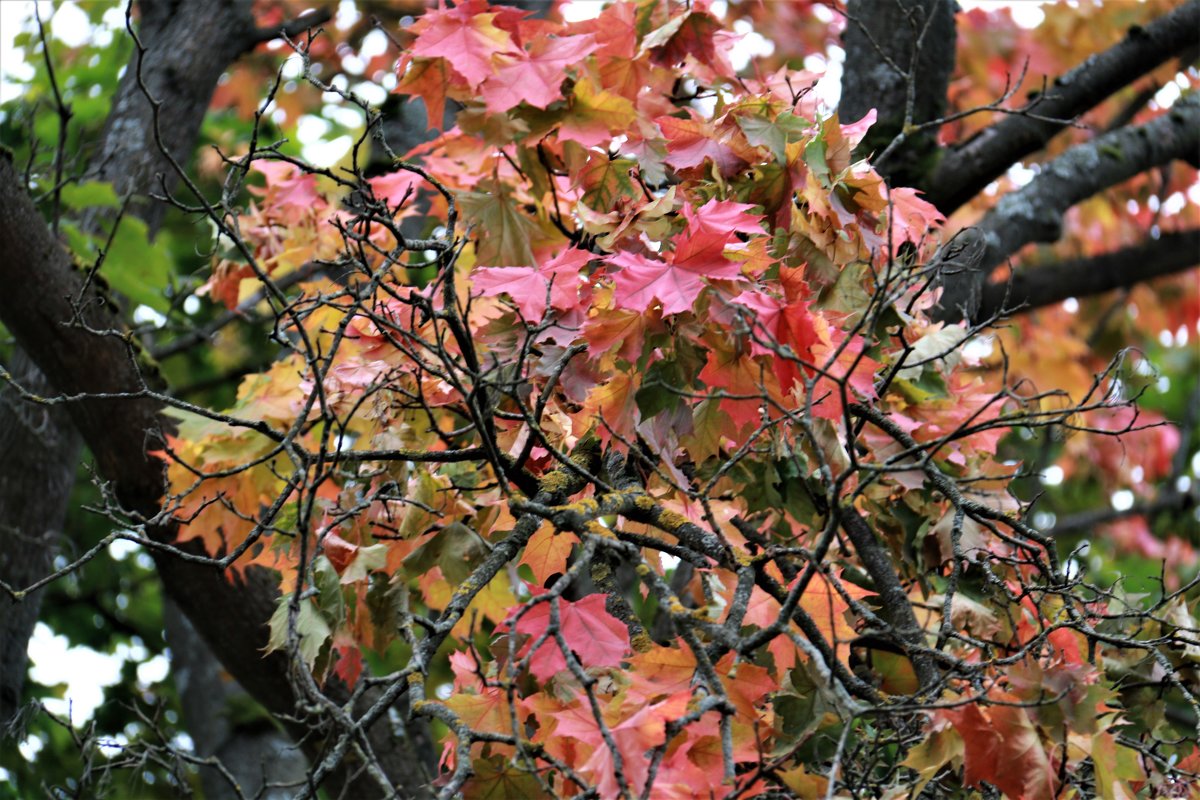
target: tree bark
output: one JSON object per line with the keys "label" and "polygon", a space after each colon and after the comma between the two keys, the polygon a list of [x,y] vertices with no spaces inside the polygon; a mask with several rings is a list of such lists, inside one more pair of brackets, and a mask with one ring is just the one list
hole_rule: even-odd
{"label": "tree bark", "polygon": [[[49,573],[66,514],[68,500],[74,483],[82,443],[64,408],[35,406],[22,400],[10,386],[0,387],[0,571],[0,579],[18,592]],[[0,740],[20,710],[27,659],[27,644],[38,618],[44,590],[36,590],[17,602],[7,593],[0,593]],[[8,370],[15,378],[36,394],[53,394],[53,389],[21,350],[15,351]]]}
{"label": "tree bark", "polygon": [[1124,40],[1108,50],[1090,57],[1081,64],[1053,81],[1052,88],[1029,110],[1037,116],[1008,115],[947,153],[925,186],[927,199],[948,215],[972,198],[1019,160],[1041,148],[1071,121],[1092,108],[1123,87],[1181,53],[1200,46],[1200,0],[1192,0],[1146,26],[1131,28]]}
{"label": "tree bark", "polygon": [[984,286],[982,302],[972,321],[979,322],[999,314],[1027,311],[1064,301],[1069,297],[1081,298],[1135,285],[1144,281],[1182,271],[1200,264],[1200,230],[1164,234],[1158,239],[1093,257],[1040,265],[1016,271],[1009,281]]}
{"label": "tree bark", "polygon": [[1063,216],[1070,207],[1100,191],[1130,178],[1145,170],[1179,159],[1193,161],[1200,157],[1200,97],[1189,95],[1179,100],[1168,113],[1142,126],[1122,128],[1075,147],[1044,165],[1038,175],[1025,186],[1001,198],[977,225],[988,243],[978,270],[960,275],[947,284],[938,317],[951,322],[976,316],[979,307],[970,300],[980,298],[988,273],[1027,244],[1033,242],[1054,242],[1061,234]]}
{"label": "tree bark", "polygon": [[[955,61],[955,3],[950,0],[851,0],[847,5],[847,24],[842,43],[846,52],[839,112],[842,122],[854,122],[875,108],[878,118],[859,148],[865,154],[881,154],[907,126],[936,120],[945,114],[947,89]],[[894,150],[891,158],[873,164],[890,185],[915,185],[931,167],[938,150],[936,126],[906,137],[905,146]]]}
{"label": "tree bark", "polygon": [[[156,516],[165,487],[163,463],[146,452],[156,448],[163,426],[157,401],[147,395],[142,379],[122,337],[97,335],[93,331],[118,331],[122,322],[106,304],[87,303],[77,308],[72,301],[83,289],[83,275],[73,268],[70,257],[52,235],[22,185],[11,159],[0,155],[0,196],[10,199],[0,209],[0,250],[8,255],[0,264],[0,282],[12,289],[0,294],[0,319],[63,396],[65,407],[94,455],[98,473],[113,486],[116,501],[126,513],[148,520]],[[297,702],[288,677],[290,667],[287,657],[280,651],[262,657],[268,638],[268,621],[274,609],[277,592],[274,577],[263,569],[248,569],[244,582],[233,583],[222,571],[155,549],[155,562],[168,595],[181,607],[227,669],[267,710],[280,717],[294,714]],[[368,733],[387,774],[408,796],[423,796],[426,777],[409,741],[394,735],[385,716]],[[174,525],[145,525],[148,536],[163,544],[174,544]],[[310,734],[304,739],[306,755],[319,756],[322,742],[298,725],[292,735]],[[339,787],[353,775],[350,765],[330,778]],[[373,789],[352,786],[355,797],[376,797]],[[199,546],[193,542],[178,548],[202,556]]]}
{"label": "tree bark", "polygon": [[[303,781],[308,765],[302,753],[270,719],[268,712],[251,699],[215,659],[210,649],[179,608],[167,597],[163,598],[164,633],[171,652],[172,676],[180,696],[183,715],[198,757],[217,759],[245,795],[263,800],[289,800],[294,793],[294,786]],[[217,767],[203,767],[199,773],[206,800],[237,797],[236,790]]]}
{"label": "tree bark", "polygon": [[[145,454],[157,442],[160,423],[156,402],[136,396],[143,385],[134,360],[119,338],[97,336],[67,322],[74,319],[95,330],[121,331],[121,319],[95,303],[80,312],[67,298],[77,297],[83,283],[67,255],[49,233],[8,158],[0,157],[0,195],[11,199],[0,212],[0,241],[6,254],[4,268],[18,270],[8,278],[24,286],[0,301],[0,315],[33,362],[49,376],[45,394],[52,395],[51,384],[66,395],[106,394],[127,396],[82,399],[36,411],[65,419],[67,411],[93,450],[99,473],[112,482],[122,508],[148,518],[156,513],[163,487],[162,465]],[[272,33],[254,28],[250,0],[143,2],[139,37],[146,51],[142,60],[136,54],[121,82],[98,154],[89,167],[89,178],[112,181],[118,193],[144,197],[157,188],[169,190],[178,180],[173,162],[186,163],[217,81],[230,62]],[[253,569],[243,585],[234,586],[217,572],[156,551],[155,559],[167,593],[186,611],[232,674],[274,714],[291,714],[296,707],[287,676],[289,666],[282,654],[261,658],[277,591],[270,575]],[[415,755],[387,731],[370,731],[378,746],[389,745],[381,758],[398,785],[417,797],[426,778]],[[261,732],[250,739],[225,743],[253,763],[269,758],[287,744]],[[15,624],[4,650],[22,654],[17,676],[23,680],[23,655],[37,610],[31,604]],[[154,233],[162,223],[164,205],[140,200],[133,208]],[[73,481],[78,456],[77,451],[50,464]],[[197,696],[191,720],[203,731],[213,722],[195,718],[201,709],[214,710]],[[22,574],[44,575],[41,562],[21,557]],[[174,537],[171,528],[151,527],[151,535],[166,543]],[[61,422],[53,433],[77,438],[69,423]],[[318,736],[305,739],[312,756],[319,752]],[[44,512],[63,514],[65,496]],[[344,769],[331,780],[338,791],[348,775]],[[193,670],[212,667],[211,662],[180,665]],[[157,119],[147,93],[160,105]],[[11,546],[9,552],[23,555],[26,550]],[[12,468],[17,462],[8,460],[0,469]],[[312,734],[297,727],[294,735]]]}

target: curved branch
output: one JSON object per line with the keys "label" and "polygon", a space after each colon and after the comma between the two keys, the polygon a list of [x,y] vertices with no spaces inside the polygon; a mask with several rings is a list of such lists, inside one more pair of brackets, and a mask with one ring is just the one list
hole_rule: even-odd
{"label": "curved branch", "polygon": [[280,26],[255,28],[247,35],[244,47],[248,51],[262,43],[283,38],[292,39],[308,30],[328,22],[332,17],[332,12],[327,8],[307,11],[297,18],[287,22]]}
{"label": "curved branch", "polygon": [[[115,310],[90,295],[79,308],[71,301],[81,294],[85,273],[75,269],[65,248],[57,242],[29,197],[9,154],[0,151],[0,250],[0,282],[10,288],[0,294],[0,320],[61,395],[84,396],[67,404],[71,417],[93,454],[100,476],[108,482],[123,510],[150,520],[158,514],[165,478],[163,463],[147,454],[155,448],[162,425],[157,403],[148,397],[97,397],[88,395],[135,395],[145,386]],[[278,590],[273,576],[265,570],[249,569],[237,584],[216,569],[155,551],[155,561],[166,591],[185,612],[236,680],[271,712],[286,719],[295,714],[296,698],[288,678],[290,664],[282,650],[263,657]],[[388,762],[389,771],[414,796],[424,796],[419,759],[407,751],[408,741],[394,736],[389,725],[380,724],[368,732],[373,744]],[[174,525],[148,525],[147,533],[156,540],[198,554],[197,542],[174,543]],[[309,757],[318,757],[322,743],[310,736],[303,741]],[[299,738],[306,731],[297,726],[291,732]],[[344,702],[347,695],[335,693],[334,702]]]}
{"label": "curved branch", "polygon": [[1096,295],[1115,289],[1129,287],[1154,278],[1179,272],[1200,264],[1200,229],[1164,234],[1160,238],[1090,258],[1077,259],[1018,270],[1009,282],[988,284],[984,287],[980,307],[972,319],[974,323],[999,314],[1025,311],[1043,307],[1074,297],[1078,298]]}
{"label": "curved branch", "polygon": [[1200,95],[1191,94],[1181,99],[1166,114],[1142,126],[1117,130],[1075,147],[1043,166],[1041,172],[1024,187],[1003,197],[978,225],[986,239],[987,247],[978,269],[961,274],[947,284],[939,316],[948,321],[974,317],[978,310],[986,275],[1029,242],[1052,242],[1060,237],[1063,216],[1070,207],[1102,190],[1120,183],[1143,171],[1179,159],[1194,161],[1200,151]]}
{"label": "curved branch", "polygon": [[948,215],[967,201],[1019,159],[1041,148],[1071,120],[1095,106],[1113,93],[1177,55],[1200,45],[1200,0],[1191,1],[1143,27],[1133,26],[1121,42],[1104,52],[1093,56],[1055,81],[1051,92],[1043,96],[1033,109],[1038,116],[1015,115],[1007,116],[950,152],[940,162],[926,188],[927,199]]}
{"label": "curved branch", "polygon": [[843,506],[837,510],[842,526],[874,584],[883,604],[885,617],[892,626],[894,634],[906,651],[920,682],[922,690],[929,690],[936,682],[939,676],[936,664],[923,649],[926,645],[924,634],[916,618],[910,601],[890,557],[866,521],[853,507]]}

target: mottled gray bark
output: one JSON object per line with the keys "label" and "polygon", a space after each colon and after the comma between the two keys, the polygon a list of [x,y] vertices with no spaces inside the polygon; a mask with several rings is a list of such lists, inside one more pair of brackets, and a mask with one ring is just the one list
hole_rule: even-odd
{"label": "mottled gray bark", "polygon": [[[246,796],[267,800],[287,800],[293,796],[295,783],[303,779],[308,765],[304,755],[272,721],[267,711],[256,704],[216,660],[208,646],[177,606],[168,598],[164,598],[163,614],[166,639],[171,651],[172,676],[180,696],[183,715],[198,756],[217,759]],[[228,779],[217,767],[204,767],[199,772],[206,800],[237,796]]]}
{"label": "mottled gray bark", "polygon": [[1030,242],[1053,242],[1061,236],[1063,216],[1070,207],[1100,191],[1147,170],[1179,158],[1195,163],[1200,157],[1200,96],[1190,95],[1178,101],[1168,113],[1142,126],[1121,128],[1073,148],[1042,166],[1040,172],[1025,186],[1002,197],[980,222],[978,228],[986,238],[987,248],[978,269],[948,283],[941,300],[942,318],[952,321],[976,316],[983,286],[990,271]]}
{"label": "mottled gray bark", "polygon": [[[842,42],[846,53],[838,117],[844,122],[854,122],[875,108],[879,117],[860,147],[864,154],[881,154],[906,126],[938,119],[944,115],[948,83],[954,67],[956,38],[953,0],[850,0],[847,5],[847,23]],[[937,151],[937,127],[932,127],[907,136],[904,146],[895,150],[887,160],[873,164],[891,185],[913,185],[931,168]]]}
{"label": "mottled gray bark", "polygon": [[[39,406],[22,400],[10,386],[0,387],[0,579],[19,592],[45,576],[50,570],[62,531],[68,499],[74,483],[82,443],[64,408]],[[18,602],[0,592],[0,741],[20,709],[27,659],[27,644],[38,618],[43,592],[37,589]],[[52,394],[52,388],[22,350],[15,351],[8,368],[15,379],[35,393]]]}
{"label": "mottled gray bark", "polygon": [[1007,282],[989,284],[983,288],[982,302],[972,321],[978,322],[1006,312],[1030,310],[1061,302],[1069,298],[1084,298],[1121,288],[1127,288],[1148,280],[1182,271],[1200,264],[1200,229],[1182,232],[1162,234],[1161,238],[1093,257],[1040,265],[1017,270]]}
{"label": "mottled gray bark", "polygon": [[928,199],[947,215],[968,201],[1017,161],[1041,148],[1070,121],[1094,107],[1114,93],[1174,57],[1200,47],[1200,0],[1192,0],[1145,26],[1132,28],[1121,42],[1106,51],[1091,56],[1069,72],[1053,80],[1048,90],[1029,110],[1036,116],[1008,115],[951,150],[940,160],[934,173],[924,185]]}

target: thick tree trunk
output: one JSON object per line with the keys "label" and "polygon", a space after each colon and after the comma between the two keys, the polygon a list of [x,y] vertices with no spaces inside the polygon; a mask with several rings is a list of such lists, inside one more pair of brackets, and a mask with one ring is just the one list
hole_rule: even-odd
{"label": "thick tree trunk", "polygon": [[[81,441],[64,408],[39,406],[23,401],[10,386],[0,387],[0,579],[18,592],[48,574],[57,551],[68,501],[76,477]],[[27,644],[38,618],[43,592],[37,589],[16,602],[6,593],[0,593],[0,740],[20,709],[26,666]],[[17,349],[8,367],[15,380],[37,394],[53,394],[53,389],[23,351]]]}
{"label": "thick tree trunk", "polygon": [[[240,54],[267,36],[253,27],[249,0],[145,2],[139,36],[146,51],[139,71],[136,55],[120,86],[99,155],[89,169],[90,177],[113,181],[119,192],[145,195],[176,183],[176,171],[163,148],[178,162],[186,161],[220,73]],[[71,394],[128,393],[141,385],[123,343],[62,324],[75,313],[65,299],[78,293],[80,280],[25,194],[11,162],[0,157],[0,193],[12,198],[0,212],[0,237],[6,257],[4,266],[39,276],[36,282],[9,276],[25,287],[0,298],[0,317],[61,393]],[[261,656],[277,591],[273,579],[262,570],[251,570],[244,581],[234,585],[216,571],[158,552],[155,559],[167,593],[177,602],[232,675],[275,715],[291,715],[296,709],[284,655]],[[115,485],[118,500],[126,510],[148,517],[156,513],[163,489],[161,464],[145,455],[161,424],[156,403],[148,399],[91,399],[67,404],[74,421],[95,454],[98,471]],[[395,736],[386,721],[369,732],[384,769],[404,795],[421,796],[427,777],[407,738]],[[120,328],[120,320],[95,306],[84,317],[93,329]],[[330,788],[336,794],[345,788],[361,797],[373,796],[372,790],[350,788],[349,767],[332,776]],[[134,206],[154,231],[162,223],[161,203]],[[309,734],[304,741],[310,757],[319,753],[320,741],[299,727],[292,734]],[[167,543],[174,537],[171,528],[151,527],[149,534]],[[146,92],[159,104],[159,115],[145,97]]]}
{"label": "thick tree trunk", "polygon": [[[306,758],[267,714],[223,668],[183,613],[169,598],[164,598],[164,623],[166,639],[171,650],[173,679],[180,695],[183,715],[198,757],[217,759],[245,795],[263,800],[287,800],[294,795],[294,785],[303,780],[307,767]],[[206,800],[238,797],[235,788],[221,771],[214,766],[200,769],[200,776]]]}
{"label": "thick tree trunk", "polygon": [[[850,0],[847,5],[847,25],[842,39],[846,55],[838,115],[844,123],[856,121],[875,108],[878,120],[860,146],[864,154],[881,155],[907,125],[917,125],[941,118],[945,110],[947,89],[955,61],[955,2],[951,0]],[[936,126],[906,136],[904,146],[893,150],[884,161],[876,160],[874,165],[891,185],[914,185],[934,166],[938,149]]]}

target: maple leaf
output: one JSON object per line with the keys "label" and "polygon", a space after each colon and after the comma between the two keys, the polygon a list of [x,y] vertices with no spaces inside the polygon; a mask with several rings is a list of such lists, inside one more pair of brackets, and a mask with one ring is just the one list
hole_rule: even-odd
{"label": "maple leaf", "polygon": [[[964,784],[974,787],[985,781],[998,787],[1012,800],[1046,800],[1055,796],[1056,777],[1051,762],[1025,709],[1017,705],[991,705],[969,704],[959,708],[940,712],[946,719],[950,720],[962,738],[964,749]],[[1006,696],[997,699],[1011,701],[1017,700]]]}
{"label": "maple leaf", "polygon": [[261,189],[253,186],[249,187],[250,192],[264,198],[266,203],[276,208],[286,208],[310,210],[317,206],[323,205],[325,201],[318,195],[316,188],[316,176],[302,171],[297,165],[283,161],[256,160],[251,167],[266,177],[265,187]]}
{"label": "maple leaf", "polygon": [[333,670],[333,674],[343,681],[349,689],[353,690],[363,670],[363,660],[361,651],[358,646],[349,635],[343,632],[334,635],[333,650],[336,659]]}
{"label": "maple leaf", "polygon": [[[464,192],[459,195],[459,203],[466,218],[476,223],[486,234],[477,239],[477,261],[483,265],[532,265],[536,261],[533,250],[533,242],[539,234],[537,224],[521,211],[510,193],[501,188],[497,191]],[[489,187],[480,186],[485,190]]]}
{"label": "maple leaf", "polygon": [[599,88],[590,77],[585,75],[577,81],[568,100],[568,110],[559,124],[558,137],[559,141],[572,140],[586,148],[608,144],[612,139],[614,131],[626,130],[632,126],[637,115],[633,104],[629,99]]}
{"label": "maple leaf", "polygon": [[820,340],[807,302],[801,299],[785,302],[759,291],[748,291],[735,296],[732,301],[755,312],[755,336],[751,336],[750,347],[752,355],[771,355],[773,365],[781,387],[788,389],[804,375],[801,368],[794,360],[781,356],[767,344],[789,347],[796,358],[812,364],[814,358],[812,348]]}
{"label": "maple leaf", "polygon": [[537,582],[542,585],[554,574],[564,572],[572,548],[576,542],[575,538],[567,534],[555,531],[551,525],[544,524],[534,534],[526,545],[520,562],[529,566]]}
{"label": "maple leaf", "polygon": [[[858,633],[847,618],[849,605],[824,576],[815,575],[801,596],[799,605],[811,618],[827,643],[833,648],[839,658],[848,654],[848,644]],[[776,622],[782,606],[768,594],[755,586],[743,622],[765,628]],[[796,648],[789,642],[780,638],[780,648],[772,650],[777,658],[776,668],[787,669],[794,661]],[[839,585],[852,597],[858,599],[865,596],[868,592],[843,579]],[[777,662],[782,657],[784,663]]]}
{"label": "maple leaf", "polygon": [[698,167],[707,159],[712,161],[722,175],[730,176],[740,170],[747,162],[743,155],[731,146],[726,135],[718,134],[711,124],[693,113],[693,118],[683,119],[672,116],[659,117],[655,121],[667,142],[668,155],[664,161],[677,169]]}
{"label": "maple leaf", "polygon": [[445,704],[458,715],[459,720],[475,731],[502,734],[511,734],[511,724],[506,693],[501,687],[483,687],[479,693],[458,692],[446,700]]}
{"label": "maple leaf", "polygon": [[548,283],[538,270],[532,267],[480,267],[473,270],[471,278],[473,287],[485,296],[495,296],[501,294],[507,294],[512,298],[525,321],[529,323],[537,323],[541,321],[547,307],[546,299],[549,287]]}
{"label": "maple leaf", "polygon": [[685,205],[683,213],[688,222],[686,229],[674,238],[675,250],[667,252],[664,260],[627,252],[619,252],[608,257],[606,261],[622,268],[613,276],[616,287],[614,299],[618,307],[644,311],[657,299],[661,302],[664,315],[676,314],[690,309],[704,287],[703,278],[737,279],[741,277],[741,265],[724,257],[724,249],[739,233],[762,233],[758,217],[746,213],[752,206],[729,201],[711,200],[696,211]]}
{"label": "maple leaf", "polygon": [[509,32],[498,27],[495,23],[497,12],[484,12],[487,7],[486,0],[470,0],[453,7],[443,7],[427,12],[413,25],[412,31],[419,34],[409,49],[413,55],[425,58],[443,58],[452,69],[466,79],[472,88],[476,87],[494,73],[492,56],[514,50],[515,45]]}
{"label": "maple leaf", "polygon": [[416,194],[424,180],[419,174],[404,169],[373,178],[368,181],[376,197],[386,201],[390,205],[395,206],[407,200],[411,200]]}
{"label": "maple leaf", "polygon": [[582,436],[594,428],[602,441],[607,441],[614,433],[623,437],[633,436],[641,417],[636,402],[637,383],[634,376],[619,372],[592,388],[584,402],[584,413],[575,417],[575,435]]}
{"label": "maple leaf", "polygon": [[496,73],[485,81],[479,90],[489,112],[504,113],[523,102],[538,108],[545,108],[551,103],[562,98],[561,85],[566,76],[566,68],[579,62],[599,47],[593,35],[579,35],[551,39],[543,38],[536,40],[530,50],[500,54],[495,57]]}
{"label": "maple leaf", "polygon": [[634,686],[648,698],[666,693],[675,693],[689,690],[696,675],[696,655],[680,641],[673,647],[655,647],[645,652],[636,653],[628,659],[631,680]]}
{"label": "maple leaf", "polygon": [[494,757],[471,762],[472,776],[463,785],[462,794],[463,800],[528,800],[542,795],[542,787],[536,776],[521,765],[506,758]]}
{"label": "maple leaf", "polygon": [[740,273],[740,267],[728,261],[723,254],[726,246],[735,240],[737,233],[762,234],[761,216],[748,213],[754,206],[730,201],[719,201],[712,199],[696,210],[686,203],[681,211],[687,222],[685,230],[675,238],[674,262],[691,270],[710,270],[710,276],[736,278]]}
{"label": "maple leaf", "polygon": [[446,61],[440,58],[424,59],[412,58],[411,53],[405,53],[397,67],[400,78],[396,88],[396,93],[420,96],[425,104],[428,128],[442,128],[445,115],[445,104],[448,86],[452,85],[454,77]]}
{"label": "maple leaf", "polygon": [[[625,625],[605,610],[605,594],[593,594],[575,602],[559,600],[560,631],[563,637],[584,667],[617,667],[628,650],[628,632]],[[552,635],[540,645],[530,661],[530,672],[540,681],[545,681],[567,668],[564,654]],[[518,657],[523,658],[527,655],[535,640],[549,628],[551,611],[550,604],[544,602],[536,605],[517,622],[516,631],[530,638],[518,653]]]}
{"label": "maple leaf", "polygon": [[570,247],[537,267],[479,267],[472,272],[473,286],[487,297],[503,293],[508,294],[518,306],[526,322],[539,322],[547,309],[547,294],[549,293],[550,305],[561,311],[571,310],[579,303],[580,270],[594,257],[590,253]]}
{"label": "maple leaf", "polygon": [[647,34],[642,41],[643,52],[648,52],[653,63],[669,67],[677,66],[689,55],[697,62],[713,69],[716,74],[730,78],[735,74],[725,52],[731,42],[723,37],[724,32],[722,22],[709,11],[709,0],[698,0],[688,5],[688,11],[671,19],[663,26]]}
{"label": "maple leaf", "polygon": [[609,256],[606,262],[622,268],[614,274],[615,292],[614,299],[619,307],[645,312],[657,298],[661,303],[663,316],[689,311],[705,285],[703,279],[705,270],[695,271],[676,265],[672,262],[631,253],[622,252]]}

